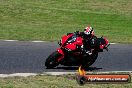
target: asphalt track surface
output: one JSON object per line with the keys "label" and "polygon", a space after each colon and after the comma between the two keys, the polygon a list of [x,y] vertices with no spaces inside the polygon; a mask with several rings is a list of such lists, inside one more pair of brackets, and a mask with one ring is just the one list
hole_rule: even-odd
{"label": "asphalt track surface", "polygon": [[[29,42],[16,41],[12,42],[4,41],[0,41],[0,74],[4,74],[21,73],[34,73],[53,72],[74,72],[79,68],[77,67],[68,67],[59,65],[57,68],[51,69],[46,69],[46,67],[44,65],[46,58],[54,51],[55,51],[58,46],[57,42],[43,42],[39,43]],[[108,53],[107,51],[100,53],[99,54],[98,58],[94,64],[87,69],[87,71],[93,72],[93,71],[97,72],[106,71],[132,71],[132,45],[124,44],[117,44],[113,45],[110,45]]]}

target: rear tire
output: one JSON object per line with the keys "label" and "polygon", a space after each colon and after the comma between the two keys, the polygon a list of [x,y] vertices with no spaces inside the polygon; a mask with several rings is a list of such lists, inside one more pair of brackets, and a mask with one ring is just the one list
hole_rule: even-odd
{"label": "rear tire", "polygon": [[91,56],[93,57],[89,58],[91,59],[88,64],[88,66],[91,66],[96,60],[98,56],[98,53],[95,54]]}
{"label": "rear tire", "polygon": [[86,69],[93,64],[96,60],[98,56],[98,53],[93,54],[95,55],[85,57],[85,60],[83,61],[82,68],[85,69]]}
{"label": "rear tire", "polygon": [[58,61],[56,60],[63,55],[60,54],[56,51],[54,52],[46,59],[45,66],[49,69],[53,68],[59,65]]}

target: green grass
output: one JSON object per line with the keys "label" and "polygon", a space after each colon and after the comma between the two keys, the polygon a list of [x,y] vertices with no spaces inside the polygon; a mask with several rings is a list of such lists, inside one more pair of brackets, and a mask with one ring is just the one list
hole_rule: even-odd
{"label": "green grass", "polygon": [[25,78],[27,77],[12,77],[4,78],[0,78],[0,88],[132,88],[132,81],[131,83],[123,84],[110,84],[112,83],[108,84],[86,84],[82,86],[81,86],[77,83],[75,79],[75,75],[71,75],[57,76],[43,75],[45,76],[32,76]]}
{"label": "green grass", "polygon": [[77,30],[82,31],[89,24],[91,24],[95,29],[95,33],[98,37],[102,35],[106,36],[110,41],[111,42],[128,43],[132,43],[132,1],[130,0],[0,0],[0,38],[1,40],[5,39],[24,40],[24,41],[31,40],[59,40],[63,34],[65,34],[68,32],[73,32]]}

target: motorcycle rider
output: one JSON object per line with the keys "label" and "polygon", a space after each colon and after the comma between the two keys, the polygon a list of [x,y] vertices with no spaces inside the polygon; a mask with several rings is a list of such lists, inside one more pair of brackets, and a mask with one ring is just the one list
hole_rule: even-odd
{"label": "motorcycle rider", "polygon": [[[98,47],[99,43],[98,45],[97,37],[94,35],[94,31],[92,27],[91,26],[87,26],[84,30],[83,32],[78,32],[80,31],[74,32],[76,33],[83,38],[83,45],[79,47],[79,51],[81,49],[84,53],[83,59],[82,62],[82,69],[86,69],[87,68],[86,64],[88,64],[86,63],[90,61],[89,60],[93,62],[95,61],[94,57],[93,56],[95,55],[94,50],[97,51],[94,49],[98,49],[99,45]],[[89,63],[89,67],[91,64],[93,63]],[[89,57],[89,59],[86,58]]]}
{"label": "motorcycle rider", "polygon": [[80,31],[74,32],[76,33],[81,36],[82,36],[83,40],[83,45],[80,47],[86,54],[91,55],[92,55],[93,52],[96,47],[97,49],[97,38],[94,34],[94,31],[92,27],[91,26],[87,26],[84,30],[83,32],[78,32]]}
{"label": "motorcycle rider", "polygon": [[[98,50],[100,46],[98,45],[100,45],[98,39],[94,34],[94,31],[92,27],[91,26],[87,26],[84,30],[83,32],[79,32],[79,31],[74,32],[74,33],[83,38],[83,45],[79,46],[77,46],[77,50],[80,51],[84,52],[83,53],[82,68],[82,69],[86,69],[87,68],[86,63],[87,65],[87,62],[94,62],[96,59],[98,55],[99,54],[95,51],[99,51]],[[88,63],[89,66],[93,63]],[[72,33],[69,33],[66,35],[70,34]]]}
{"label": "motorcycle rider", "polygon": [[84,42],[83,40],[84,48],[89,51],[85,52],[88,53],[90,55],[92,55],[92,53],[96,45],[96,42],[97,38],[98,37],[94,36],[94,31],[92,27],[89,26],[85,28],[84,31],[83,36]]}

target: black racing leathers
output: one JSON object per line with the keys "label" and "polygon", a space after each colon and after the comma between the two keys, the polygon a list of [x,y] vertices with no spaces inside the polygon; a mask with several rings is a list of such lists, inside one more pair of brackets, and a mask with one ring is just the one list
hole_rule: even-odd
{"label": "black racing leathers", "polygon": [[[99,43],[97,37],[93,35],[92,37],[91,35],[89,36],[86,35],[82,32],[74,32],[76,33],[83,38],[83,49],[82,49],[84,53],[84,55],[82,59],[83,59],[82,62],[82,68],[84,69],[91,65],[96,59],[98,55],[97,49],[99,48],[99,44],[97,43]],[[92,55],[89,54],[90,52],[91,54]]]}

